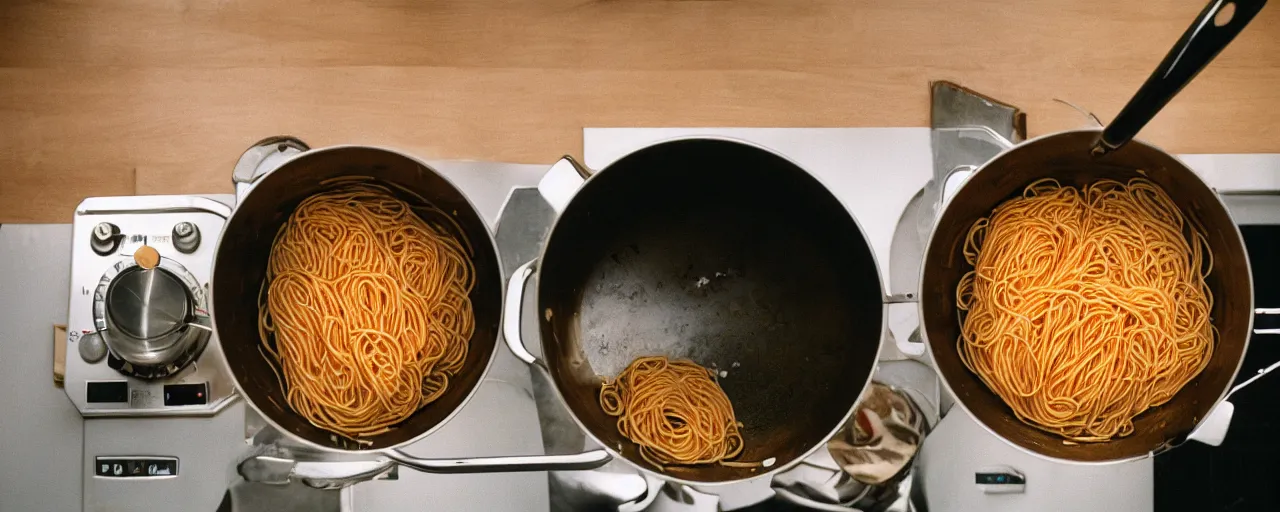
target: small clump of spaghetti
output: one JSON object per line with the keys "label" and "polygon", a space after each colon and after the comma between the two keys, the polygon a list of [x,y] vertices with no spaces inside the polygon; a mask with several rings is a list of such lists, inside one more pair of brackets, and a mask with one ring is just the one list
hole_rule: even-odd
{"label": "small clump of spaghetti", "polygon": [[1203,228],[1184,216],[1168,195],[1153,182],[1139,178],[1123,183],[1104,179],[1082,188],[1063,186],[1053,180],[1040,180],[1026,187],[1022,196],[1005,202],[971,228],[962,252],[973,270],[964,275],[957,289],[957,304],[962,316],[958,350],[963,362],[1026,423],[1072,442],[1100,442],[1134,433],[1134,417],[1166,402],[1207,366],[1214,349],[1216,330],[1210,320],[1213,299],[1205,279],[1213,265]]}
{"label": "small clump of spaghetti", "polygon": [[474,271],[465,239],[451,235],[442,223],[452,222],[445,213],[423,204],[410,205],[384,187],[370,183],[347,183],[305,199],[284,223],[273,241],[259,305],[259,332],[264,355],[278,374],[290,408],[315,425],[351,440],[387,432],[445,392],[451,377],[461,370],[475,322],[469,294],[474,284]]}
{"label": "small clump of spaghetti", "polygon": [[600,392],[600,404],[605,413],[618,418],[617,427],[622,435],[638,445],[641,458],[661,470],[674,466],[714,464],[737,467],[760,467],[760,462],[739,462],[730,460],[741,454],[744,444],[739,430],[743,425],[735,419],[732,406],[727,396],[715,380],[713,371],[684,359],[670,360],[664,356],[638,357],[613,380],[605,379]]}

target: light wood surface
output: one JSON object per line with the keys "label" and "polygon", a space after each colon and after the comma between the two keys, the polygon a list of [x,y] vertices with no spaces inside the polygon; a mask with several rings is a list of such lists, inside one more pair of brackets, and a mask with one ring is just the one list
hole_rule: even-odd
{"label": "light wood surface", "polygon": [[[352,1],[212,0],[0,0],[0,222],[69,222],[75,205],[86,195],[230,192],[230,170],[243,148],[266,135],[294,134],[314,145],[365,143],[402,148],[425,158],[460,158],[548,164],[563,153],[580,154],[583,126],[927,126],[929,80],[950,79],[1026,109],[1032,135],[1084,125],[1082,116],[1051,100],[1068,99],[1107,119],[1115,114],[1205,4],[1204,0],[749,0],[697,1],[619,0],[386,0]],[[1272,6],[1143,132],[1142,137],[1175,152],[1280,152],[1280,6]]]}

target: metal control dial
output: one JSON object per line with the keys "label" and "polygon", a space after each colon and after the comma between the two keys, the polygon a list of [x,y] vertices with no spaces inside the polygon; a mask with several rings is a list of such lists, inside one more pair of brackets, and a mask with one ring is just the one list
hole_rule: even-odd
{"label": "metal control dial", "polygon": [[154,266],[142,265],[136,257],[121,260],[103,275],[94,294],[93,313],[95,327],[110,352],[109,365],[124,374],[144,378],[160,378],[176,373],[197,357],[207,344],[213,328],[207,310],[204,290],[187,270],[176,262],[167,258],[159,258]]}
{"label": "metal control dial", "polygon": [[84,361],[88,363],[96,363],[106,356],[108,350],[106,344],[98,333],[90,333],[80,337],[77,343],[79,354]]}
{"label": "metal control dial", "polygon": [[105,256],[114,252],[118,248],[123,237],[121,236],[119,227],[113,224],[106,222],[101,222],[94,226],[91,235],[90,245],[96,254]]}
{"label": "metal control dial", "polygon": [[175,224],[172,231],[172,238],[173,246],[180,252],[184,254],[191,254],[198,248],[201,241],[201,235],[199,229],[194,223],[185,221]]}

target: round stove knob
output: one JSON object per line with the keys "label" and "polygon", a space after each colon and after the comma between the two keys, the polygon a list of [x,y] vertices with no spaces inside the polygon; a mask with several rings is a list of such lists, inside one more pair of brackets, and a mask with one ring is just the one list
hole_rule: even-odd
{"label": "round stove knob", "polygon": [[140,340],[156,339],[171,333],[185,325],[189,310],[189,301],[181,283],[168,272],[151,269],[141,269],[119,275],[109,289],[106,297],[108,313],[115,328],[120,332]]}
{"label": "round stove knob", "polygon": [[107,346],[98,333],[90,333],[81,337],[78,342],[78,351],[83,360],[88,363],[96,363],[106,356],[107,352]]}
{"label": "round stove knob", "polygon": [[121,239],[120,230],[117,226],[108,222],[101,222],[94,226],[91,235],[90,245],[96,254],[103,255],[108,255],[114,252],[118,247]]}
{"label": "round stove knob", "polygon": [[186,269],[172,260],[161,258],[154,264],[147,258],[140,258],[136,256],[118,263],[102,278],[93,305],[95,327],[112,356],[124,364],[113,366],[123,373],[143,378],[159,378],[175,373],[199,355],[209,340],[212,329],[205,302],[204,291]]}
{"label": "round stove knob", "polygon": [[172,239],[175,249],[184,254],[191,254],[197,249],[201,241],[201,237],[199,229],[194,223],[188,222],[179,222],[173,227],[172,234]]}

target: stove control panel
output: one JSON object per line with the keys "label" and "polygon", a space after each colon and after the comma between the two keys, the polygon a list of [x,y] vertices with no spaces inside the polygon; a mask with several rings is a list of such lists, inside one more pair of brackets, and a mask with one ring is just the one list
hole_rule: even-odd
{"label": "stove control panel", "polygon": [[74,218],[68,325],[65,391],[83,416],[208,416],[217,413],[235,399],[235,383],[222,361],[220,345],[213,334],[206,300],[215,247],[207,238],[219,235],[231,213],[231,196],[134,196],[87,198],[77,208]]}
{"label": "stove control panel", "polygon": [[173,457],[113,456],[97,456],[93,464],[95,477],[116,478],[171,478],[178,475],[178,459]]}

